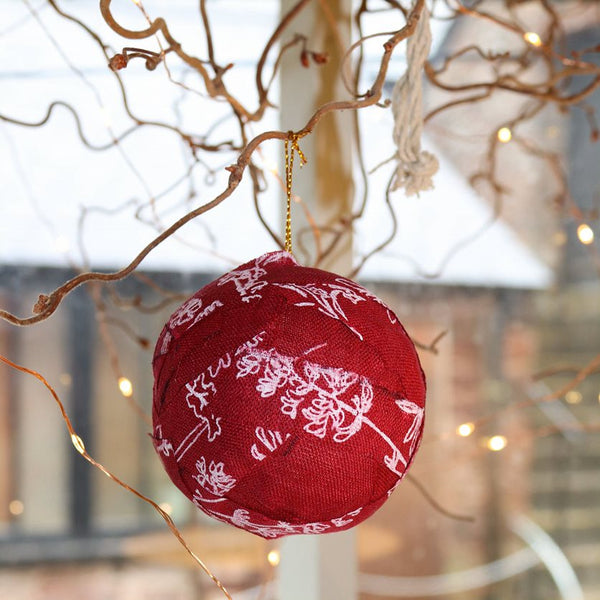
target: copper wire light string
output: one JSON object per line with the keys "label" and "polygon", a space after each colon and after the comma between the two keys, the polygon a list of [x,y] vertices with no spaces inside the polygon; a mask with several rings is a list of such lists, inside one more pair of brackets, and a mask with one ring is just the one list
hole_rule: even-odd
{"label": "copper wire light string", "polygon": [[90,455],[89,455],[81,438],[76,432],[63,404],[55,390],[41,374],[33,370],[17,364],[0,354],[0,361],[19,371],[34,377],[42,383],[52,395],[57,404],[70,435],[73,446],[87,461],[116,483],[145,502],[151,505],[162,517],[173,534],[193,559],[212,580],[228,600],[233,600],[230,594],[217,577],[213,574],[205,563],[191,549],[170,516],[154,501],[120,479]]}
{"label": "copper wire light string", "polygon": [[298,141],[303,135],[297,134],[290,130],[284,143],[285,157],[286,202],[285,246],[286,251],[292,254],[291,208],[294,157],[294,153],[297,152],[300,158],[302,167],[307,162],[306,158],[299,146]]}

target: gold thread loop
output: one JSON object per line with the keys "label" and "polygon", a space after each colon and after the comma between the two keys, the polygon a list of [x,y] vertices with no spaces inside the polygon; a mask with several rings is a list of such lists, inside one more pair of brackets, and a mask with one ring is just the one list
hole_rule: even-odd
{"label": "gold thread loop", "polygon": [[294,155],[295,151],[298,155],[301,162],[301,167],[308,162],[297,141],[307,133],[299,134],[289,130],[284,143],[285,159],[286,200],[286,214],[285,237],[285,250],[292,254],[291,210]]}

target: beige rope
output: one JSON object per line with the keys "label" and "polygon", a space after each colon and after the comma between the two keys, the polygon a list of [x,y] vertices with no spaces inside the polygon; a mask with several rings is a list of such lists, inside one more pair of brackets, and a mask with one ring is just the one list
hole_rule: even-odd
{"label": "beige rope", "polygon": [[432,178],[438,170],[439,164],[437,158],[429,152],[421,151],[421,138],[423,125],[422,108],[422,73],[431,45],[431,35],[428,10],[426,4],[422,11],[414,34],[407,41],[407,68],[405,73],[395,84],[392,95],[392,109],[394,117],[394,126],[393,137],[397,147],[397,169],[391,189],[405,188],[406,195],[412,195],[433,188]]}

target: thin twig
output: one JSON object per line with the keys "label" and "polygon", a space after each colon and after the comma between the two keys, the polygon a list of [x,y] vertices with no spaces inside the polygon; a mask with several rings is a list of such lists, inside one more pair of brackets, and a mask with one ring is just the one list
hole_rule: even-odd
{"label": "thin twig", "polygon": [[0,354],[0,360],[14,369],[34,377],[43,384],[50,393],[58,406],[74,446],[84,459],[124,489],[150,505],[163,519],[171,531],[186,551],[211,579],[229,600],[234,600],[223,585],[210,570],[206,564],[193,552],[170,516],[154,501],[126,483],[115,475],[90,455],[85,448],[84,442],[76,432],[65,408],[63,403],[54,389],[44,377],[36,371],[18,364]]}
{"label": "thin twig", "polygon": [[[121,280],[133,272],[152,251],[187,223],[217,206],[230,196],[239,185],[253,153],[261,144],[268,140],[286,140],[289,132],[277,131],[266,131],[250,140],[240,154],[236,163],[227,168],[230,173],[227,188],[212,200],[183,216],[166,229],[145,247],[138,254],[127,266],[115,272],[109,273],[91,272],[79,274],[49,294],[40,295],[34,307],[32,316],[20,318],[5,310],[0,310],[0,318],[19,326],[33,325],[46,319],[54,313],[65,296],[81,285],[93,281],[107,282]],[[379,70],[373,85],[368,94],[362,100],[331,101],[317,108],[304,127],[295,133],[300,137],[310,134],[321,119],[331,112],[345,110],[355,110],[376,104],[380,99],[390,59],[394,48],[414,31],[425,0],[419,0],[407,20],[407,24],[384,44]],[[157,19],[149,29],[144,31],[142,37],[153,34],[155,29],[159,29],[161,19]],[[101,0],[104,5],[110,4],[110,0]]]}
{"label": "thin twig", "polygon": [[452,512],[441,506],[435,499],[426,489],[420,481],[412,474],[406,474],[405,479],[412,483],[426,500],[435,510],[444,516],[454,520],[469,522],[475,522],[475,517],[468,515],[463,515]]}

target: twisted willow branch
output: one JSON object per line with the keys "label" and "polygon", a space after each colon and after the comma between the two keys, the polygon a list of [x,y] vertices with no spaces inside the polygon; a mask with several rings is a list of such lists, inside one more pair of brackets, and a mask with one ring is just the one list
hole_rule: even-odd
{"label": "twisted willow branch", "polygon": [[[261,144],[268,140],[284,140],[288,138],[288,132],[278,131],[266,131],[251,139],[241,152],[235,164],[226,168],[230,173],[227,187],[212,200],[188,213],[175,222],[152,241],[123,269],[111,273],[89,272],[79,274],[49,294],[40,295],[34,307],[32,316],[21,318],[5,310],[0,310],[0,318],[15,325],[28,326],[45,320],[56,311],[64,297],[80,285],[94,281],[103,282],[119,281],[130,275],[153,250],[187,223],[219,205],[232,194],[239,185],[254,152]],[[360,100],[332,101],[319,107],[310,118],[302,129],[294,133],[300,137],[310,134],[322,118],[329,113],[345,110],[355,110],[377,104],[381,97],[387,71],[394,48],[414,32],[424,5],[424,0],[418,0],[407,20],[406,25],[387,40],[383,45],[383,51],[378,72],[372,87]],[[147,29],[140,32],[132,32],[121,27],[115,23],[118,32],[122,31],[138,38],[143,38],[153,34],[159,30],[168,32],[164,20],[159,18]],[[114,20],[108,9],[111,0],[102,0],[103,14],[107,18]],[[189,58],[192,62],[200,60]]]}

